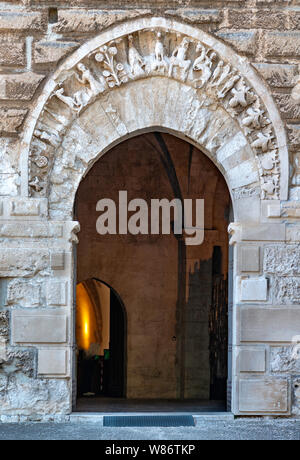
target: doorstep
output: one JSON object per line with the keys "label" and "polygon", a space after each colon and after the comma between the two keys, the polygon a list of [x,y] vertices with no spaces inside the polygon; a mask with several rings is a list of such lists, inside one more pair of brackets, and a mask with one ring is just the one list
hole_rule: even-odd
{"label": "doorstep", "polygon": [[70,415],[70,423],[96,423],[103,427],[103,420],[105,416],[151,416],[173,416],[192,415],[194,419],[196,424],[207,421],[233,421],[234,417],[233,413],[229,412],[203,412],[199,413],[181,412],[127,412],[117,413],[119,412],[107,413],[98,413],[86,412],[88,413],[80,412],[75,412]]}

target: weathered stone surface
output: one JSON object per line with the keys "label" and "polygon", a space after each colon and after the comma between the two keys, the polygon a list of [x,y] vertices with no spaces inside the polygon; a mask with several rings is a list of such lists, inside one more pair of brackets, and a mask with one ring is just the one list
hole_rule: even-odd
{"label": "weathered stone surface", "polygon": [[173,10],[166,10],[165,14],[179,17],[188,22],[199,24],[207,23],[212,24],[221,22],[223,18],[223,12],[217,9],[213,10],[204,10],[193,8],[195,9],[182,8],[178,8]]}
{"label": "weathered stone surface", "polygon": [[63,306],[67,304],[67,283],[65,282],[58,282],[52,281],[48,283],[47,288],[47,301],[48,305],[53,306]]}
{"label": "weathered stone surface", "polygon": [[300,412],[300,378],[298,377],[296,377],[292,379],[292,414],[298,416],[299,416]]}
{"label": "weathered stone surface", "polygon": [[0,131],[2,131],[14,133],[18,132],[19,129],[22,124],[27,113],[27,109],[17,109],[3,108],[5,109],[0,109]]}
{"label": "weathered stone surface", "polygon": [[8,339],[9,335],[9,316],[7,311],[0,311],[0,343],[3,342],[4,342]]}
{"label": "weathered stone surface", "polygon": [[47,202],[44,200],[28,199],[20,198],[12,200],[11,205],[10,216],[17,217],[47,217]]}
{"label": "weathered stone surface", "polygon": [[300,373],[300,345],[295,343],[293,346],[285,347],[271,347],[270,366],[271,372],[276,373]]}
{"label": "weathered stone surface", "polygon": [[0,99],[9,100],[31,100],[39,84],[43,79],[44,75],[37,74],[32,72],[24,72],[26,73],[14,74],[0,74]]}
{"label": "weathered stone surface", "polygon": [[49,264],[49,252],[45,250],[17,249],[8,249],[0,248],[0,277],[22,277],[31,276],[40,272],[48,268]]}
{"label": "weathered stone surface", "polygon": [[300,144],[300,125],[298,124],[288,124],[287,126],[288,130],[289,140],[293,147],[298,147]]}
{"label": "weathered stone surface", "polygon": [[277,274],[282,276],[295,275],[299,275],[300,273],[299,257],[300,257],[300,245],[286,245],[284,246],[280,246],[266,247],[264,251],[264,272],[271,274]]}
{"label": "weathered stone surface", "polygon": [[[292,224],[288,224],[287,226],[286,235],[286,241],[288,242],[295,243],[299,243],[300,241],[300,226],[296,223]],[[291,207],[290,209],[286,208],[284,210],[282,213],[284,217],[287,213],[288,214],[293,218],[299,218],[300,214],[300,209],[295,208]],[[297,174],[299,174],[299,171],[297,171]],[[300,175],[297,176],[300,178]]]}
{"label": "weathered stone surface", "polygon": [[46,344],[65,343],[67,339],[67,319],[65,315],[49,311],[44,311],[17,310],[13,310],[12,315],[12,321],[13,341],[16,343],[44,343]]}
{"label": "weathered stone surface", "polygon": [[36,64],[40,64],[53,63],[58,61],[69,54],[79,46],[79,44],[75,42],[60,42],[56,41],[50,42],[45,41],[41,41],[34,44],[34,61]]}
{"label": "weathered stone surface", "polygon": [[254,66],[263,77],[272,87],[279,88],[290,88],[294,86],[296,78],[298,74],[298,69],[297,65],[281,64],[253,63]]}
{"label": "weathered stone surface", "polygon": [[286,379],[277,379],[267,378],[265,379],[247,379],[240,380],[239,389],[239,408],[241,412],[252,412],[257,413],[261,412],[272,413],[272,412],[279,413],[284,413],[288,411],[288,383]]}
{"label": "weathered stone surface", "polygon": [[252,31],[242,30],[240,31],[230,30],[223,31],[217,32],[217,36],[219,37],[230,45],[232,45],[235,50],[241,53],[249,55],[255,55],[257,48],[258,42],[257,40],[258,36],[256,31]]}
{"label": "weathered stone surface", "polygon": [[[291,201],[289,202],[283,203],[282,208],[282,217],[300,218],[300,203],[297,201]],[[287,228],[287,241],[288,239],[289,228],[293,228],[295,226],[288,225]],[[300,231],[300,229],[297,225],[297,229],[299,229]]]}
{"label": "weathered stone surface", "polygon": [[267,32],[264,37],[265,51],[266,56],[278,56],[289,57],[293,56],[294,58],[300,56],[300,33],[292,31],[290,32]]}
{"label": "weathered stone surface", "polygon": [[26,238],[61,238],[63,235],[63,226],[59,224],[51,223],[34,223],[34,224],[26,222],[27,223],[17,222],[14,223],[8,222],[4,223],[0,223],[0,238],[6,237],[7,238],[11,237]]}
{"label": "weathered stone surface", "polygon": [[53,30],[58,33],[67,32],[96,32],[108,27],[115,23],[123,20],[137,17],[142,15],[151,14],[151,10],[129,10],[125,11],[119,10],[115,11],[113,10],[109,11],[101,10],[90,10],[84,9],[70,10],[58,9],[58,21]]}
{"label": "weathered stone surface", "polygon": [[290,119],[296,119],[300,118],[300,105],[294,102],[290,96],[291,95],[279,93],[274,93],[274,96],[276,101],[278,105],[283,118]]}
{"label": "weathered stone surface", "polygon": [[[33,377],[35,370],[35,354],[34,350],[25,350],[17,348],[10,347],[6,354],[6,358],[0,361],[0,373],[6,375],[10,377],[16,374],[23,374],[29,377]],[[1,388],[0,391],[1,394]]]}
{"label": "weathered stone surface", "polygon": [[[25,45],[25,40],[17,42],[15,38],[11,36],[11,39],[6,41],[0,41],[0,65],[7,66],[15,65],[16,66],[24,66],[26,62]],[[1,18],[0,21],[1,23]]]}
{"label": "weathered stone surface", "polygon": [[274,308],[259,306],[261,307],[244,307],[240,307],[240,316],[241,342],[260,342],[264,343],[273,342],[284,342],[291,343],[295,336],[299,335],[300,325],[300,311],[295,307],[286,307],[282,308],[278,307],[272,307]]}
{"label": "weathered stone surface", "polygon": [[13,280],[8,283],[7,292],[7,303],[10,305],[25,307],[35,307],[39,306],[40,302],[41,290],[41,285],[37,283],[29,282],[22,280]]}
{"label": "weathered stone surface", "polygon": [[300,277],[296,278],[297,277],[276,277],[273,282],[274,286],[274,291],[275,299],[276,303],[281,304],[299,304],[300,300]]}
{"label": "weathered stone surface", "polygon": [[70,413],[71,409],[69,383],[65,380],[54,379],[48,380],[30,378],[25,375],[14,375],[4,381],[5,389],[0,395],[1,414],[15,414],[16,412],[20,415],[65,414]]}
{"label": "weathered stone surface", "polygon": [[267,9],[262,9],[256,10],[248,8],[249,9],[228,9],[228,22],[230,27],[240,29],[251,29],[255,28],[260,29],[276,29],[278,30],[287,28],[287,16],[286,12]]}
{"label": "weathered stone surface", "polygon": [[16,172],[18,167],[18,143],[15,139],[2,137],[0,140],[0,173],[7,174]]}
{"label": "weathered stone surface", "polygon": [[2,11],[0,14],[0,30],[24,30],[39,31],[45,29],[47,23],[46,20],[46,16],[41,13],[37,12],[24,12],[6,11]]}
{"label": "weathered stone surface", "polygon": [[18,194],[19,177],[18,172],[18,147],[17,143],[15,139],[10,139],[0,138],[0,195],[7,196],[14,196]]}
{"label": "weathered stone surface", "polygon": [[289,18],[289,27],[298,31],[300,30],[300,11],[297,9],[293,10],[290,10],[288,14]]}

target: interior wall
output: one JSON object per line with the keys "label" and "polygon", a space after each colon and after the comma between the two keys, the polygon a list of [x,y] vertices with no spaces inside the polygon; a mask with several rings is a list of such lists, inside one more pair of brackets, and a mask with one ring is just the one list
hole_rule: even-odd
{"label": "interior wall", "polygon": [[[127,398],[189,398],[210,399],[210,355],[209,312],[212,304],[213,282],[213,254],[215,246],[220,246],[222,255],[220,276],[227,279],[228,245],[227,231],[230,200],[228,189],[221,174],[206,156],[186,142],[171,135],[150,133],[129,140],[115,147],[96,163],[79,187],[76,206],[76,216],[81,226],[78,250],[78,282],[91,278],[97,278],[106,282],[118,292],[125,306],[127,314]],[[143,198],[150,204],[151,199],[195,198],[205,200],[205,242],[200,246],[186,246],[172,235],[112,235],[100,236],[96,231],[96,221],[100,214],[96,210],[96,203],[103,198],[112,198],[117,204],[119,190],[128,190],[128,199]]]}

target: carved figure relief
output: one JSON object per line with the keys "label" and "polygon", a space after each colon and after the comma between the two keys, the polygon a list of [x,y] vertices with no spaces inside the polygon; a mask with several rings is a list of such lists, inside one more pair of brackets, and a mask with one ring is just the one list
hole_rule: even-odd
{"label": "carved figure relief", "polygon": [[144,60],[137,50],[134,45],[134,40],[132,35],[131,34],[128,38],[129,45],[128,56],[128,60],[130,67],[130,71],[133,77],[136,77],[143,76],[145,72],[145,67],[146,65]]}
{"label": "carved figure relief", "polygon": [[[64,134],[74,119],[80,115],[83,109],[99,97],[108,93],[134,79],[142,79],[159,75],[181,81],[197,91],[199,103],[191,106],[184,121],[185,131],[194,135],[201,141],[206,134],[206,125],[198,120],[198,113],[203,104],[213,110],[220,106],[236,119],[255,153],[260,175],[263,196],[277,199],[279,191],[279,179],[280,167],[278,149],[275,139],[274,131],[263,104],[251,86],[238,70],[209,47],[200,42],[169,30],[159,28],[141,31],[137,35],[130,34],[99,47],[86,56],[64,75],[57,85],[44,108],[36,125],[31,145],[30,189],[38,196],[45,194],[44,185],[46,176],[52,164],[51,158],[61,144]],[[106,110],[117,130],[126,133],[126,127],[116,110],[110,105]],[[292,96],[297,98],[297,84]],[[144,53],[146,42],[148,47],[148,53]],[[168,54],[164,43],[168,43]],[[201,100],[201,93],[206,96]],[[138,50],[143,49],[143,54]]]}
{"label": "carved figure relief", "polygon": [[246,111],[246,115],[242,122],[243,126],[249,127],[253,129],[260,129],[262,126],[262,120],[264,113],[264,111],[256,108],[255,107],[251,107]]}
{"label": "carved figure relief", "polygon": [[197,85],[198,88],[202,88],[207,83],[210,78],[212,74],[212,70],[213,62],[217,57],[216,53],[210,50],[207,51],[205,47],[199,43],[195,51],[200,52],[200,56],[196,59],[193,65],[193,71],[201,73],[200,79],[194,81],[196,82],[200,82],[200,86]]}
{"label": "carved figure relief", "polygon": [[76,101],[71,97],[64,94],[64,88],[60,88],[54,92],[54,95],[70,108],[71,110],[75,111],[79,111],[80,109],[80,107]]}
{"label": "carved figure relief", "polygon": [[253,142],[252,142],[251,146],[256,149],[261,149],[264,153],[268,152],[269,148],[273,146],[271,144],[274,137],[271,133],[265,133],[259,132],[257,135],[257,139]]}
{"label": "carved figure relief", "polygon": [[239,107],[246,108],[249,104],[249,95],[250,87],[247,86],[243,80],[238,88],[232,88],[231,93],[233,97],[229,100],[229,105],[231,108],[235,108]]}
{"label": "carved figure relief", "polygon": [[155,53],[155,58],[152,65],[152,69],[153,71],[162,70],[163,72],[167,71],[168,67],[168,65],[165,59],[165,55],[164,46],[162,40],[162,34],[163,33],[159,32],[156,34]]}
{"label": "carved figure relief", "polygon": [[188,71],[191,65],[191,60],[187,60],[187,56],[190,40],[186,37],[185,37],[179,46],[175,48],[170,59],[169,76],[170,77],[172,77],[174,67],[178,67],[183,70],[183,81],[186,81],[186,79],[188,75]]}

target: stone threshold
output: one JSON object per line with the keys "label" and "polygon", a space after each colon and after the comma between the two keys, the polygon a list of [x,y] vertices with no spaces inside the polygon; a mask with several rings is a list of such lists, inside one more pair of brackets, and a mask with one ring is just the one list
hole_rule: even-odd
{"label": "stone threshold", "polygon": [[96,423],[103,427],[103,420],[105,416],[158,416],[173,416],[192,415],[196,423],[199,423],[207,421],[233,421],[235,417],[231,412],[203,412],[199,413],[187,412],[118,412],[103,412],[93,413],[91,412],[87,413],[79,412],[77,413],[75,412],[70,415],[70,422],[73,423]]}

